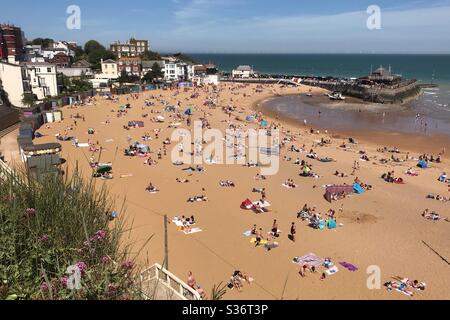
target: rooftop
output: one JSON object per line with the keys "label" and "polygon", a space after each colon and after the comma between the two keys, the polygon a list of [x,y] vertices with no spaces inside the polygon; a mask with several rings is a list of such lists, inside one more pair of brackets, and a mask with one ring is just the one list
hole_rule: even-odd
{"label": "rooftop", "polygon": [[251,71],[249,72],[253,71],[253,68],[251,66],[247,65],[242,65],[240,66],[235,70],[240,71]]}

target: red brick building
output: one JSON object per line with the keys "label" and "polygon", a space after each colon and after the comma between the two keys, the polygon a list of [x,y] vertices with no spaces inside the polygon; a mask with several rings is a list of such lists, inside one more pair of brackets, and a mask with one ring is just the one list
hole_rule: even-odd
{"label": "red brick building", "polygon": [[5,24],[0,24],[0,59],[6,59],[10,56],[14,56],[16,57],[22,55],[24,52],[24,38],[22,30],[20,28],[13,25]]}
{"label": "red brick building", "polygon": [[54,64],[59,68],[66,68],[70,66],[70,57],[63,52],[59,52],[51,59],[49,59],[49,63]]}
{"label": "red brick building", "polygon": [[119,59],[118,64],[118,68],[119,76],[124,70],[127,74],[132,75],[141,76],[142,68],[142,63],[141,58],[137,57],[123,57]]}

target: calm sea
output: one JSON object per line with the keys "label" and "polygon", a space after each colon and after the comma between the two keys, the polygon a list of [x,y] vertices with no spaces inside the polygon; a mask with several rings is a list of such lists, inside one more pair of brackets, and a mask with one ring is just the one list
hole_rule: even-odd
{"label": "calm sea", "polygon": [[[401,75],[406,78],[414,78],[424,83],[433,83],[438,84],[439,88],[426,89],[423,95],[415,101],[411,102],[408,109],[399,114],[393,115],[382,121],[378,114],[369,119],[364,115],[358,115],[342,114],[342,119],[352,119],[348,121],[340,121],[341,125],[348,124],[344,129],[354,129],[356,122],[359,126],[387,131],[397,131],[416,132],[421,130],[416,127],[415,115],[420,113],[428,124],[429,132],[446,134],[450,137],[450,55],[398,55],[386,54],[382,55],[356,54],[189,54],[197,61],[203,63],[214,63],[223,71],[231,71],[239,65],[251,65],[257,72],[275,74],[350,77],[359,77],[367,75],[381,65],[387,68],[391,66],[393,73]],[[312,123],[319,121],[313,116],[318,112],[313,107],[302,104],[296,97],[282,98],[271,100],[272,107],[282,113],[300,120],[307,118]],[[321,125],[328,114],[324,114],[321,121],[314,124]],[[330,119],[338,115],[330,113]]]}
{"label": "calm sea", "polygon": [[394,73],[402,75],[407,78],[414,78],[427,83],[433,82],[443,84],[450,84],[450,55],[382,55],[378,54],[374,55],[364,54],[189,54],[195,60],[202,63],[213,63],[217,65],[220,70],[229,72],[240,65],[250,65],[258,72],[262,73],[296,75],[334,76],[347,77],[360,77],[369,74],[372,67],[373,71],[381,65],[387,68],[391,66]]}

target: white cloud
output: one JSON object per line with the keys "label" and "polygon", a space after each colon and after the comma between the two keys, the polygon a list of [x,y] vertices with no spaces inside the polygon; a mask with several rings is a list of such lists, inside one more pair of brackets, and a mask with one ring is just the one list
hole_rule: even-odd
{"label": "white cloud", "polygon": [[368,16],[365,10],[339,14],[321,15],[271,16],[250,17],[245,19],[219,18],[210,15],[213,8],[224,5],[222,0],[192,0],[176,12],[177,23],[176,28],[163,35],[174,40],[173,46],[185,51],[197,52],[207,50],[225,52],[386,52],[443,51],[450,52],[450,36],[448,32],[450,28],[450,5],[438,6],[418,9],[408,8],[382,10],[382,30],[367,30],[366,23]]}

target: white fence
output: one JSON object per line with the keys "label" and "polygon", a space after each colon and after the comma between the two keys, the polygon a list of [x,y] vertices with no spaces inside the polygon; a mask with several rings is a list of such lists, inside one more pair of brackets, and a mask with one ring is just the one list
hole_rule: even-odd
{"label": "white fence", "polygon": [[141,283],[144,293],[144,299],[157,299],[158,286],[161,285],[169,292],[174,296],[180,300],[201,300],[200,294],[195,290],[190,287],[184,282],[164,268],[160,264],[156,264],[141,273],[140,277]]}

